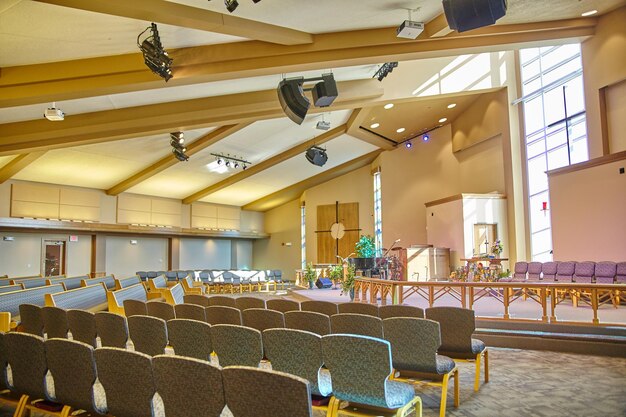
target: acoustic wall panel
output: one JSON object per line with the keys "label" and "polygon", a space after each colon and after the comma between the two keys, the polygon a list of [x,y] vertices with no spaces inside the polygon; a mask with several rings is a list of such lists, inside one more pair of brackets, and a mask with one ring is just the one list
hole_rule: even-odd
{"label": "acoustic wall panel", "polygon": [[207,203],[193,203],[191,209],[191,227],[194,228],[220,229],[229,230],[240,230],[241,218],[241,211],[240,207],[215,205]]}
{"label": "acoustic wall panel", "polygon": [[100,194],[92,191],[46,185],[17,183],[12,185],[11,217],[25,217],[68,220],[76,220],[96,222],[100,221]]}
{"label": "acoustic wall panel", "polygon": [[117,222],[123,224],[135,224],[165,226],[177,227],[181,227],[181,221],[182,205],[180,201],[155,198],[144,196],[122,194],[118,196],[118,203]]}

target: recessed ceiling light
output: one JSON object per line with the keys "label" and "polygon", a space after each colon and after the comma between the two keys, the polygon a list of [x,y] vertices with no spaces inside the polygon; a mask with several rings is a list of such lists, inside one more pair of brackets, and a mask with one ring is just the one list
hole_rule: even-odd
{"label": "recessed ceiling light", "polygon": [[374,123],[370,125],[370,128],[375,129],[379,127],[381,125],[378,123]]}
{"label": "recessed ceiling light", "polygon": [[452,103],[448,105],[447,108],[450,109],[454,108],[456,107],[456,103]]}
{"label": "recessed ceiling light", "polygon": [[581,15],[584,17],[590,16],[596,14],[598,11],[594,9],[595,10],[591,10],[583,13]]}
{"label": "recessed ceiling light", "polygon": [[398,133],[402,133],[407,129],[403,128],[400,128],[395,131]]}
{"label": "recessed ceiling light", "polygon": [[444,117],[444,118],[439,119],[439,123],[445,123],[448,119]]}
{"label": "recessed ceiling light", "polygon": [[394,104],[393,103],[389,103],[385,105],[384,108],[385,109],[390,109],[394,107]]}

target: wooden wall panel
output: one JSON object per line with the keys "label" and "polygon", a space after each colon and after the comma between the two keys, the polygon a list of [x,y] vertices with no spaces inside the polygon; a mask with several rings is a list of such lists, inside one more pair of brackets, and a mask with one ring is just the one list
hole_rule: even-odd
{"label": "wooden wall panel", "polygon": [[[316,231],[317,247],[317,263],[338,263],[337,255],[345,257],[354,251],[354,246],[359,238],[359,203],[339,203],[341,204],[323,205],[317,206],[317,227]],[[337,222],[342,223],[347,230],[342,238],[337,240],[332,237],[330,231],[332,225]]]}

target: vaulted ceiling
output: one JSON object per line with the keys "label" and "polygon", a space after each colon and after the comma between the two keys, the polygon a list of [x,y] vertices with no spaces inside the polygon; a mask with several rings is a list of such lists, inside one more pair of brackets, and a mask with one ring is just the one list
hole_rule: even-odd
{"label": "vaulted ceiling", "polygon": [[[113,195],[125,192],[176,198],[185,202],[205,201],[265,210],[299,194],[302,189],[370,163],[378,153],[437,125],[443,116],[450,122],[486,90],[426,98],[417,93],[418,79],[429,79],[428,66],[417,64],[442,57],[581,39],[593,34],[596,18],[581,18],[580,13],[595,8],[602,14],[624,3],[618,0],[587,0],[577,1],[509,0],[509,13],[495,25],[461,34],[449,31],[439,0],[356,0],[301,2],[287,0],[240,1],[240,7],[230,15],[221,0],[105,0],[2,0],[0,4],[0,182],[13,179],[102,189]],[[332,70],[338,83],[340,96],[330,108],[312,108],[302,126],[285,118],[274,91],[281,78],[293,75],[316,76]],[[151,21],[157,22],[163,44],[173,58],[173,78],[167,83],[145,68],[135,40]],[[410,8],[413,20],[427,22],[424,33],[415,41],[396,38],[395,27],[407,17]],[[422,69],[420,73],[404,70],[402,82],[413,76],[405,86],[394,73],[380,83],[371,77],[386,60]],[[184,131],[191,160],[180,163],[172,157],[168,132]],[[313,144],[327,148],[329,159],[323,167],[312,166],[304,159],[304,151]],[[226,154],[250,161],[247,171],[217,165],[214,154]],[[67,114],[63,122],[44,121],[42,114],[53,102]],[[314,128],[319,120],[331,122],[331,131],[321,131]],[[383,104],[396,102],[394,109],[384,110]]]}

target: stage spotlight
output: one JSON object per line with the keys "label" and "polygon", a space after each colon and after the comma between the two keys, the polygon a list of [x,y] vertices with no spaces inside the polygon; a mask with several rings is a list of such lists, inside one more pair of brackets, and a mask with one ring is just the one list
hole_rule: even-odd
{"label": "stage spotlight", "polygon": [[313,146],[306,151],[306,159],[311,163],[317,166],[323,166],[327,162],[328,158],[327,154],[325,149],[315,146]]}
{"label": "stage spotlight", "polygon": [[173,148],[172,151],[175,157],[181,162],[188,161],[189,157],[182,151],[176,148]]}
{"label": "stage spotlight", "polygon": [[279,101],[284,112],[292,121],[298,124],[302,124],[310,106],[310,102],[304,94],[303,87],[304,77],[299,77],[280,80],[277,90]]}
{"label": "stage spotlight", "polygon": [[218,165],[221,165],[222,163],[222,161],[219,157],[217,160]]}
{"label": "stage spotlight", "polygon": [[407,141],[406,143],[405,141],[405,147],[409,149],[412,148],[412,143],[411,141]]}
{"label": "stage spotlight", "polygon": [[430,139],[428,134],[424,134],[422,137],[422,139],[424,142],[428,142],[429,140]]}
{"label": "stage spotlight", "polygon": [[377,71],[374,75],[373,78],[375,78],[379,80],[377,81],[381,81],[398,66],[398,62],[387,62],[382,65]]}
{"label": "stage spotlight", "polygon": [[224,0],[224,4],[225,4],[227,10],[231,13],[235,11],[239,4],[238,4],[237,0]]}
{"label": "stage spotlight", "polygon": [[233,166],[236,170],[239,166],[238,162],[235,162]]}
{"label": "stage spotlight", "polygon": [[[173,60],[169,56],[162,46],[158,32],[157,25],[154,23],[150,23],[152,24],[137,36],[137,44],[143,55],[146,66],[154,73],[164,78],[166,82],[172,78],[171,64]],[[150,35],[140,42],[140,38],[148,31],[150,31]]]}
{"label": "stage spotlight", "polygon": [[185,140],[184,137],[184,132],[180,131],[178,132],[174,132],[170,133],[170,136],[172,141],[176,141],[179,144],[183,144]]}
{"label": "stage spotlight", "polygon": [[228,160],[226,160],[225,165],[226,167],[230,167],[230,161]]}
{"label": "stage spotlight", "polygon": [[245,164],[243,164],[242,169],[242,170],[246,170],[247,169],[247,165]]}

